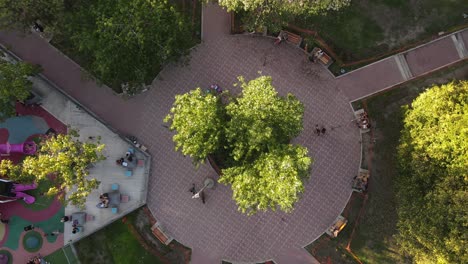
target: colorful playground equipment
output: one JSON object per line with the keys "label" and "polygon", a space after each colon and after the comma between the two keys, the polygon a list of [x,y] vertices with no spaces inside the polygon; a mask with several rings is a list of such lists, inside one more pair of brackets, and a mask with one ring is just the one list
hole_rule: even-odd
{"label": "colorful playground equipment", "polygon": [[19,144],[9,144],[11,143],[0,144],[0,154],[20,153],[28,155],[32,155],[36,153],[37,149],[37,144],[33,141],[26,141],[26,142]]}
{"label": "colorful playground equipment", "polygon": [[26,204],[31,204],[35,202],[35,197],[28,194],[24,193],[24,191],[32,190],[37,188],[37,183],[29,184],[21,184],[12,182],[4,179],[0,179],[0,203],[5,203],[15,201],[22,198]]}

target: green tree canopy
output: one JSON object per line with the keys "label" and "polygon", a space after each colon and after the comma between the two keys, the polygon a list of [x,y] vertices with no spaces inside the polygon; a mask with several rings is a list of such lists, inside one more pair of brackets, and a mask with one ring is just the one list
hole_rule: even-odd
{"label": "green tree canopy", "polygon": [[398,225],[399,231],[398,240],[404,251],[413,257],[417,263],[468,263],[468,216],[467,211],[468,193],[468,81],[461,81],[433,87],[423,93],[412,102],[411,107],[406,107],[404,123],[398,154],[400,169],[400,174],[397,181],[398,212],[399,216]]}
{"label": "green tree canopy", "polygon": [[106,0],[96,0],[77,4],[67,12],[64,25],[61,30],[64,38],[70,38],[73,47],[77,52],[79,57],[86,59],[88,70],[100,80],[119,91],[122,84],[128,85],[130,93],[139,89],[142,85],[151,83],[163,65],[167,62],[175,59],[186,53],[193,44],[193,39],[191,33],[191,23],[184,15],[176,10],[175,6],[167,1],[141,0],[124,1]]}
{"label": "green tree canopy", "polygon": [[27,78],[40,72],[40,68],[31,64],[23,62],[11,63],[4,60],[0,60],[0,119],[4,119],[15,115],[16,112],[14,104],[17,100],[22,101],[27,98],[32,87],[32,82]]}
{"label": "green tree canopy", "polygon": [[248,164],[230,167],[222,171],[222,175],[219,181],[226,184],[231,184],[233,192],[233,197],[242,212],[252,214],[260,210],[266,211],[268,209],[274,210],[278,207],[285,212],[291,211],[295,202],[299,199],[299,194],[304,191],[303,181],[309,178],[309,170],[312,163],[311,158],[307,156],[307,148],[301,146],[285,145],[280,145],[268,152],[262,153],[252,164]]}
{"label": "green tree canopy", "polygon": [[268,76],[263,76],[247,82],[240,76],[239,83],[242,89],[242,93],[240,97],[234,99],[231,103],[226,106],[227,114],[230,118],[226,126],[226,138],[232,151],[232,158],[237,161],[249,161],[253,158],[255,158],[261,153],[268,151],[269,147],[274,147],[282,143],[288,143],[292,138],[297,136],[303,130],[303,118],[304,108],[301,102],[295,98],[292,94],[288,94],[287,97],[280,97],[272,85],[272,79]]}
{"label": "green tree canopy", "polygon": [[179,132],[172,137],[176,145],[176,150],[181,149],[182,154],[191,156],[196,164],[204,161],[208,155],[213,153],[220,148],[220,141],[223,133],[224,118],[223,109],[219,98],[211,94],[206,94],[199,88],[185,94],[176,96],[174,104],[169,115],[165,118],[164,122],[171,122],[170,129]]}
{"label": "green tree canopy", "polygon": [[181,149],[182,153],[191,156],[197,164],[204,161],[209,155],[213,155],[223,169],[220,181],[225,184],[231,184],[233,189],[233,196],[242,212],[251,214],[261,210],[274,209],[279,208],[284,211],[291,211],[295,202],[299,199],[299,194],[304,191],[303,181],[307,179],[312,161],[307,155],[307,149],[301,146],[294,146],[289,144],[290,140],[298,135],[302,131],[304,107],[300,101],[290,94],[285,97],[279,96],[272,85],[272,78],[264,75],[248,82],[239,76],[239,83],[243,92],[237,97],[228,98],[228,93],[216,96],[211,93],[203,93],[200,88],[183,95],[177,95],[170,114],[165,118],[165,122],[171,122],[170,129],[177,131],[173,138],[177,149]]}
{"label": "green tree canopy", "polygon": [[104,159],[102,152],[105,146],[101,144],[87,143],[82,142],[76,139],[77,135],[77,131],[71,131],[70,134],[64,135],[60,134],[54,137],[49,137],[42,141],[38,153],[34,156],[28,156],[19,164],[14,164],[8,160],[2,160],[0,164],[0,173],[12,180],[22,182],[39,181],[53,181],[53,186],[48,190],[47,195],[56,195],[63,191],[68,192],[65,201],[81,207],[85,204],[87,196],[100,185],[98,180],[88,177],[89,173],[89,166]]}
{"label": "green tree canopy", "polygon": [[301,14],[317,14],[329,10],[338,10],[349,5],[352,0],[219,0],[219,5],[226,7],[230,11],[246,11],[248,15],[244,21],[249,29],[253,29],[259,26],[267,26],[274,31],[278,30],[282,25],[287,23],[289,19]]}
{"label": "green tree canopy", "polygon": [[64,8],[64,0],[0,0],[0,27],[5,28],[15,28],[19,27],[25,29],[30,29],[34,22],[40,20],[46,28],[54,28],[63,14]]}

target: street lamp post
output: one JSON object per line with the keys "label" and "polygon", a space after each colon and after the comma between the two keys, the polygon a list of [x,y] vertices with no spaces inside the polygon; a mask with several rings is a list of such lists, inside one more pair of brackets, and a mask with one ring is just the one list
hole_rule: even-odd
{"label": "street lamp post", "polygon": [[214,185],[214,180],[210,178],[206,178],[204,181],[204,187],[198,192],[192,196],[193,199],[200,198],[200,195],[206,188],[211,189]]}

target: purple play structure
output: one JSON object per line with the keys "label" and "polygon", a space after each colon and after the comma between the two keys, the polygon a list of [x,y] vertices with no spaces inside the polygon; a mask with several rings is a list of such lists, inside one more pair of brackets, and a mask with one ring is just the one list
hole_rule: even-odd
{"label": "purple play structure", "polygon": [[11,143],[0,144],[0,152],[1,154],[20,153],[28,155],[32,155],[36,153],[37,149],[36,143],[33,141],[29,141],[19,144],[9,144]]}
{"label": "purple play structure", "polygon": [[24,200],[26,204],[31,204],[35,202],[35,197],[28,194],[24,193],[24,191],[32,190],[37,188],[37,183],[29,184],[20,184],[9,181],[8,180],[0,179],[0,203],[5,203],[14,201],[20,199]]}

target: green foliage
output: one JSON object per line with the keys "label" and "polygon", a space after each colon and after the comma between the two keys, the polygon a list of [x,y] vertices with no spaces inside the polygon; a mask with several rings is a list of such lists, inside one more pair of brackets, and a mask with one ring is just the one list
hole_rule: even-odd
{"label": "green foliage", "polygon": [[290,212],[293,208],[294,203],[299,199],[299,194],[304,191],[303,181],[308,178],[310,166],[312,162],[311,158],[307,156],[307,148],[301,146],[285,145],[277,145],[277,148],[270,151],[262,153],[252,164],[248,164],[230,167],[224,170],[219,182],[232,185],[233,197],[236,201],[240,210],[244,213],[252,214],[260,210],[265,211],[270,208],[274,211],[277,207],[286,212]]}
{"label": "green foliage", "polygon": [[0,27],[5,28],[14,28],[19,27],[25,29],[25,30],[30,29],[34,22],[39,21],[44,25],[46,29],[53,28],[59,22],[64,10],[64,0],[0,0]]}
{"label": "green foliage", "polygon": [[468,200],[467,190],[468,180],[468,81],[462,81],[458,83],[453,82],[442,86],[436,86],[423,93],[412,103],[411,108],[405,107],[404,128],[402,132],[398,153],[400,172],[397,182],[398,213],[399,217],[398,224],[399,234],[397,238],[404,251],[413,257],[417,263],[468,263],[468,240],[467,233],[468,221],[466,207]]}
{"label": "green foliage", "polygon": [[169,115],[165,118],[164,122],[171,122],[170,129],[179,132],[173,136],[173,140],[176,144],[176,151],[180,149],[184,155],[190,155],[193,159],[195,163],[202,163],[208,155],[215,152],[220,146],[220,142],[223,132],[223,124],[224,118],[223,109],[219,98],[209,93],[205,94],[199,87],[197,89],[185,94],[176,96],[174,104]]}
{"label": "green foliage", "polygon": [[217,160],[223,159],[220,164],[223,168],[220,182],[233,185],[233,196],[242,212],[252,214],[260,210],[274,209],[278,207],[282,210],[288,212],[292,210],[294,204],[299,198],[299,194],[304,191],[303,182],[307,178],[312,161],[307,155],[307,148],[289,145],[290,140],[298,135],[302,131],[304,107],[300,101],[290,94],[285,97],[279,97],[272,84],[271,77],[263,76],[258,78],[247,82],[240,76],[238,84],[243,88],[240,96],[226,100],[227,104],[223,104],[221,98],[227,99],[227,92],[217,97],[210,93],[203,93],[200,88],[183,95],[178,95],[169,115],[165,118],[165,122],[171,122],[170,129],[177,131],[173,138],[176,145],[176,150],[181,149],[183,154],[191,156],[197,164],[201,163],[210,155],[215,155]]}
{"label": "green foliage", "polygon": [[302,14],[316,14],[323,11],[332,10],[338,10],[349,5],[352,0],[311,0],[307,1],[301,0],[277,0],[273,1],[265,0],[219,0],[219,5],[225,7],[230,11],[247,11],[247,16],[244,22],[249,30],[255,29],[260,26],[267,26],[269,30],[274,32],[279,30],[282,26],[286,25],[289,20],[295,16]]}
{"label": "green foliage", "polygon": [[46,180],[53,181],[54,185],[49,188],[46,194],[52,196],[59,194],[63,191],[67,191],[67,196],[64,200],[78,206],[82,207],[86,201],[87,196],[100,185],[98,180],[88,177],[89,171],[89,167],[105,158],[101,153],[104,148],[103,144],[83,143],[76,139],[77,135],[76,131],[72,131],[67,135],[60,134],[54,137],[50,137],[41,143],[38,153],[34,156],[29,156],[25,158],[21,164],[14,165],[8,160],[2,160],[0,164],[0,174],[7,175],[10,179],[21,182],[29,182],[33,179],[39,182]]}
{"label": "green foliage", "polygon": [[32,87],[32,82],[27,78],[40,72],[40,68],[25,62],[19,62],[15,64],[8,62],[4,60],[0,60],[0,119],[4,119],[15,115],[16,113],[14,104],[17,100],[22,101],[27,98]]}
{"label": "green foliage", "polygon": [[122,0],[96,0],[76,5],[67,12],[64,25],[61,30],[64,38],[71,39],[72,48],[78,53],[79,57],[85,57],[88,61],[88,70],[101,81],[119,91],[124,84],[125,92],[132,94],[151,82],[164,64],[185,54],[193,44],[190,21],[171,4],[167,1],[141,0],[126,1]]}
{"label": "green foliage", "polygon": [[241,76],[239,79],[239,83],[242,88],[242,95],[226,106],[227,113],[230,119],[226,127],[226,136],[229,146],[232,150],[232,158],[237,161],[244,161],[248,162],[255,158],[260,154],[267,151],[269,147],[275,147],[279,144],[289,143],[290,139],[297,136],[302,131],[304,107],[300,101],[290,94],[285,98],[279,96],[272,85],[272,79],[268,76],[262,76],[247,83]]}

